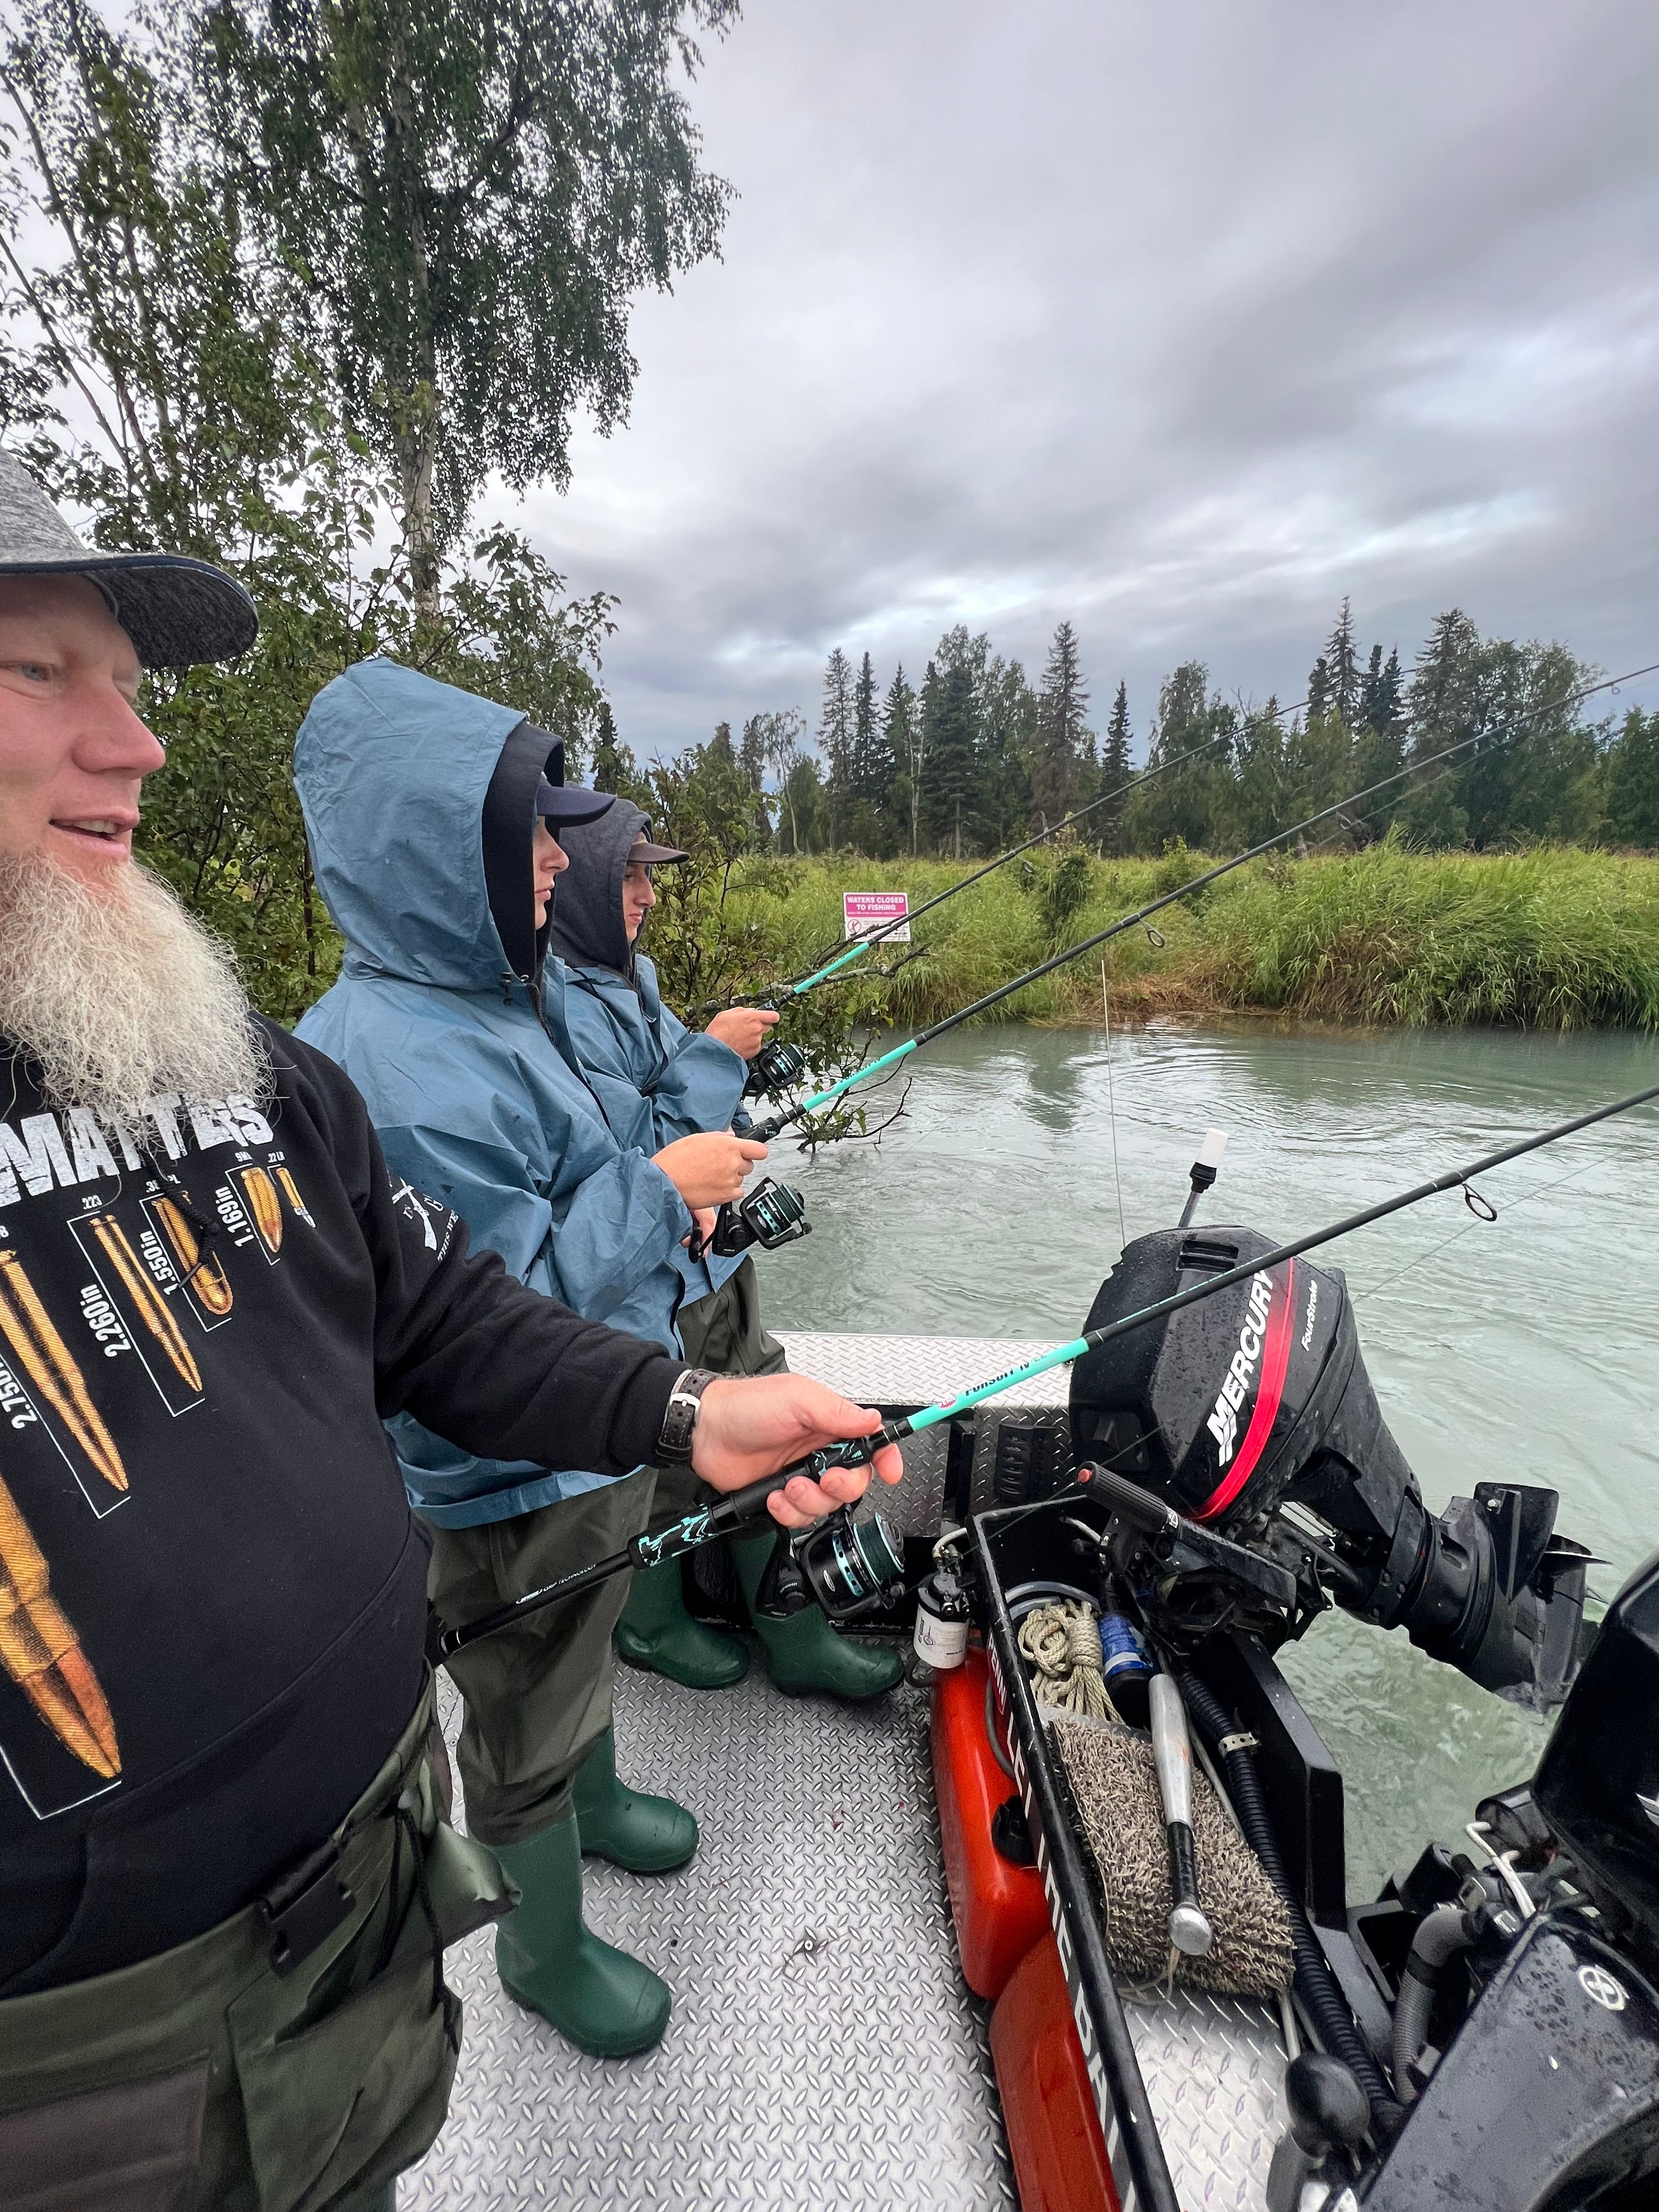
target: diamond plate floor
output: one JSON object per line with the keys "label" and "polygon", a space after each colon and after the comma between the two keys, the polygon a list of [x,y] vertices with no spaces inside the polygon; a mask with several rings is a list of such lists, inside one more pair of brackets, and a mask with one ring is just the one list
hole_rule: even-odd
{"label": "diamond plate floor", "polygon": [[1267,2180],[1274,2147],[1286,2123],[1283,2084],[1286,2058],[1277,2014],[1266,2005],[1251,2001],[1178,1991],[1164,2003],[1125,2005],[1130,2032],[1177,2197],[1188,2212],[1265,2212]]}
{"label": "diamond plate floor", "polygon": [[[703,1838],[684,1873],[647,1880],[586,1863],[589,1925],[650,1963],[674,1988],[676,2008],[662,2045],[635,2061],[590,2061],[500,1991],[488,1930],[448,1953],[448,1977],[467,2003],[465,2038],[449,2123],[431,2154],[400,2184],[399,2212],[416,2208],[826,2206],[842,2212],[985,2212],[1016,2205],[986,2041],[986,2013],[960,1981],[940,1860],[927,1746],[926,1694],[905,1686],[874,1710],[780,1698],[757,1667],[734,1691],[700,1694],[619,1668],[615,1705],[620,1764],[626,1778],[678,1797],[697,1812]],[[452,1740],[459,1719],[446,1679],[441,1691]]]}

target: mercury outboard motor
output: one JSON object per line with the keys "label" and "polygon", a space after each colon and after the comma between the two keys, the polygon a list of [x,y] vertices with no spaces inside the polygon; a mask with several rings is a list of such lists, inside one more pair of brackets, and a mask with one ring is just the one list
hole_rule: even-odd
{"label": "mercury outboard motor", "polygon": [[[1289,1619],[1261,1624],[1269,1644],[1296,1634],[1329,1601],[1384,1628],[1404,1625],[1413,1642],[1485,1686],[1542,1710],[1564,1698],[1576,1665],[1588,1553],[1553,1533],[1558,1492],[1521,1484],[1483,1484],[1435,1518],[1425,1508],[1417,1480],[1382,1419],[1362,1356],[1344,1273],[1298,1259],[1282,1261],[1168,1317],[1089,1352],[1073,1368],[1069,1406],[1075,1455],[1125,1476],[1184,1516],[1279,1560],[1297,1576],[1308,1601]],[[1240,1225],[1159,1231],[1129,1243],[1090,1309],[1090,1330],[1147,1307],[1273,1249],[1274,1239]]]}

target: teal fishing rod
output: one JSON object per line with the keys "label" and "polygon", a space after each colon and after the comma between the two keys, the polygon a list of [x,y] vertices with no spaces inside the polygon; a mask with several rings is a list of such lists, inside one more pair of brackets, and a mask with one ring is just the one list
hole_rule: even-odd
{"label": "teal fishing rod", "polygon": [[[747,1002],[778,1008],[847,969],[869,949],[1007,864],[1102,807],[1231,740],[1234,733],[1230,728],[1183,753],[1146,769],[994,858],[911,910],[856,938],[850,945],[815,969],[775,988],[764,998]],[[1297,713],[1298,708],[1278,711]]]}
{"label": "teal fishing rod", "polygon": [[[1085,1353],[1447,1190],[1469,1188],[1475,1177],[1659,1098],[1658,1083],[1499,1148],[1193,1285],[1182,1291],[1084,1334],[940,1403],[886,1420],[874,1434],[826,1447],[653,1533],[635,1535],[624,1548],[441,1637],[438,1649],[445,1659],[502,1627],[629,1568],[647,1569],[672,1560],[720,1536],[741,1535],[775,1527],[766,1501],[798,1476],[817,1480],[833,1468],[866,1466],[879,1450],[951,1420],[1021,1383],[1073,1364]],[[890,1587],[903,1575],[896,1547],[878,1520],[852,1523],[842,1510],[817,1527],[832,1588],[854,1593],[845,1614],[868,1606],[860,1589]],[[1258,1575],[1281,1576],[1281,1570],[1255,1561]],[[1098,1486],[1109,1492],[1109,1476]]]}
{"label": "teal fishing rod", "polygon": [[820,1091],[755,1126],[751,1135],[763,1143],[896,1066],[927,1044],[1119,935],[1144,926],[1158,912],[1192,896],[1241,866],[1370,799],[1428,770],[1440,770],[1455,757],[1484,744],[1507,744],[1525,723],[1659,670],[1656,662],[1534,707],[1502,733],[1478,732],[1412,763],[1251,846],[945,1017]]}

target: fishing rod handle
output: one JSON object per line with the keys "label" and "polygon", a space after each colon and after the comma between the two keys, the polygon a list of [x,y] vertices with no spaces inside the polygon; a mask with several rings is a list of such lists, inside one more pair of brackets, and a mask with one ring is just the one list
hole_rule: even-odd
{"label": "fishing rod handle", "polygon": [[867,1466],[880,1449],[909,1431],[901,1422],[890,1421],[870,1437],[850,1439],[815,1450],[802,1460],[739,1490],[723,1495],[708,1514],[710,1534],[729,1534],[732,1523],[750,1519],[766,1511],[766,1501],[795,1479],[803,1476],[815,1482],[834,1468]]}
{"label": "fishing rod handle", "polygon": [[436,1642],[440,1660],[446,1661],[478,1641],[530,1615],[635,1565],[632,1542],[628,1548],[608,1556],[495,1609],[474,1621],[445,1630]]}
{"label": "fishing rod handle", "polygon": [[621,1571],[650,1567],[678,1557],[719,1536],[739,1537],[776,1528],[763,1502],[748,1514],[724,1510],[744,1499],[769,1494],[769,1488],[805,1470],[804,1464],[720,1500],[717,1506],[690,1514],[653,1535],[644,1532],[631,1538],[625,1549],[563,1577],[459,1627],[445,1630],[437,1640],[438,1656],[443,1662],[478,1641]]}

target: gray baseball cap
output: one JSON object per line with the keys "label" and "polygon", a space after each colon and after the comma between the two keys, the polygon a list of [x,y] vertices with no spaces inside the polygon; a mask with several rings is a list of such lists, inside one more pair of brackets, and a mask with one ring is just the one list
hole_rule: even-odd
{"label": "gray baseball cap", "polygon": [[84,576],[100,588],[145,667],[172,668],[228,659],[248,650],[258,633],[258,614],[252,599],[232,578],[207,562],[164,553],[109,552],[87,547],[62,518],[31,472],[12,454],[0,451],[0,574],[73,574]]}

